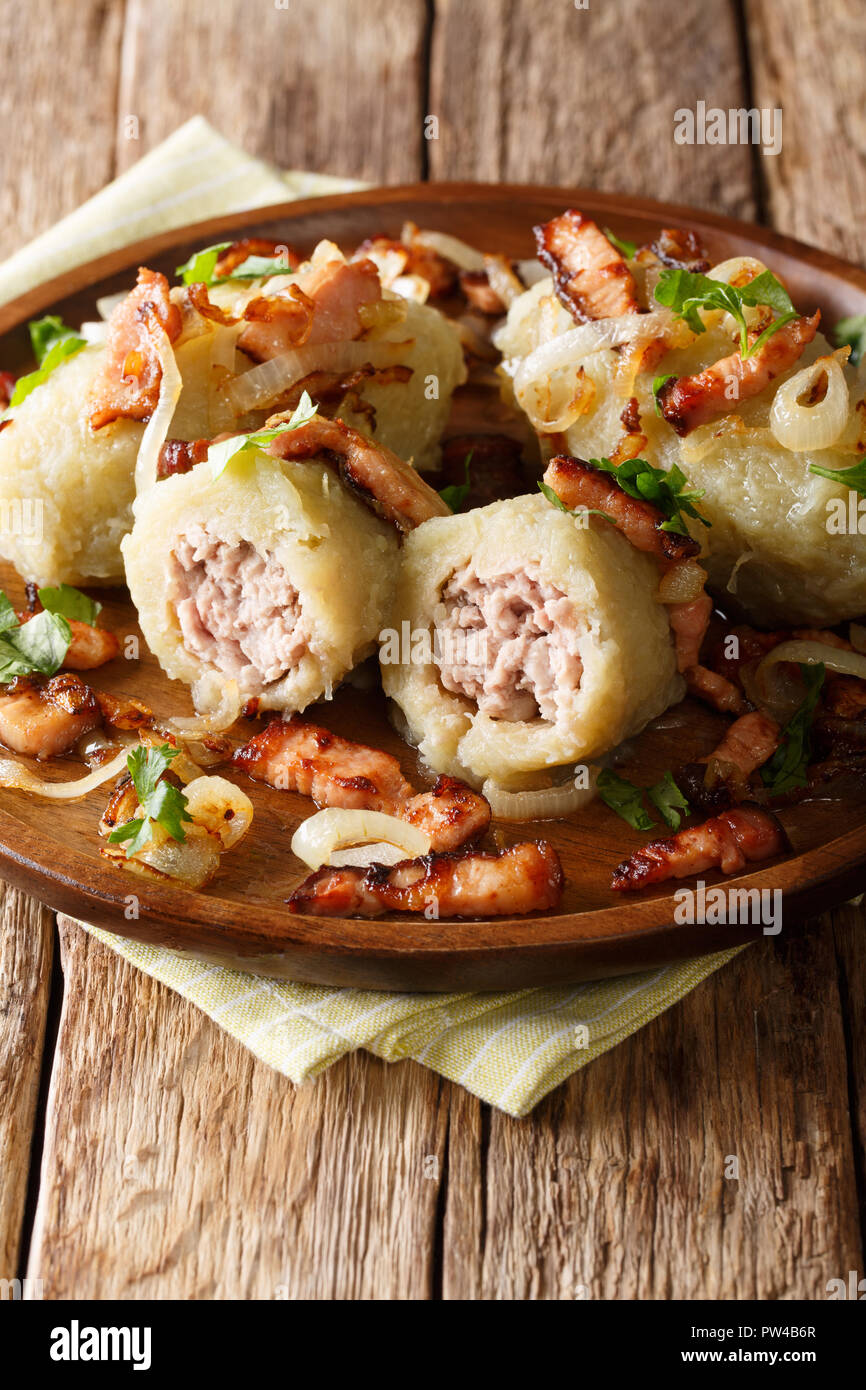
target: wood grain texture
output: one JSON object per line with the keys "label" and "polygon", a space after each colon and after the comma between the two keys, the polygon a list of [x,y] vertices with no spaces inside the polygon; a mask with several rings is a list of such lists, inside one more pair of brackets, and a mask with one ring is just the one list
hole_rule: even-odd
{"label": "wood grain texture", "polygon": [[843,0],[787,0],[783,5],[770,0],[746,0],[745,9],[753,82],[753,106],[782,109],[782,148],[779,156],[759,157],[759,172],[766,187],[769,218],[778,229],[863,262],[862,222],[866,196],[866,112],[863,101],[863,55],[866,50],[866,7]]}
{"label": "wood grain texture", "polygon": [[680,146],[674,142],[674,112],[680,107],[694,107],[698,98],[723,107],[743,105],[744,86],[734,3],[722,0],[712,5],[618,0],[577,9],[571,0],[436,0],[431,54],[430,111],[440,118],[439,138],[429,142],[430,177],[580,184],[710,207],[741,217],[754,212],[751,160],[747,151],[735,146]]}
{"label": "wood grain texture", "polygon": [[5,132],[3,198],[0,207],[0,257],[10,254],[93,194],[114,176],[115,108],[124,0],[28,0],[25,23],[21,6],[12,0],[0,0],[0,127]]}
{"label": "wood grain texture", "polygon": [[409,181],[420,176],[423,135],[421,112],[426,14],[425,0],[343,0],[331,4],[315,0],[265,0],[247,12],[234,0],[177,0],[160,8],[158,24],[150,0],[129,0],[124,32],[122,74],[118,95],[119,116],[139,116],[139,140],[127,140],[118,130],[118,167],[125,168],[191,116],[202,113],[226,136],[244,149],[283,168],[293,167],[381,182]]}
{"label": "wood grain texture", "polygon": [[422,1299],[431,1296],[436,1216],[447,1116],[440,1078],[412,1063],[394,1066],[352,1057],[331,1069],[318,1084],[296,1089],[170,991],[128,966],[67,919],[60,919],[62,958],[67,987],[52,1076],[42,1181],[29,1262],[29,1278],[42,1278],[45,1298],[307,1298]]}
{"label": "wood grain texture", "polygon": [[479,1166],[477,1126],[453,1121],[468,1102],[454,1097],[449,1142],[443,1286],[445,1298],[524,1299],[729,1299],[824,1298],[826,1280],[863,1265],[851,1149],[843,1041],[832,934],[817,924],[776,944],[753,948],[627,1042],[601,1058],[549,1097],[526,1123],[491,1113],[489,1143]]}
{"label": "wood grain texture", "polygon": [[52,914],[34,900],[0,882],[0,1280],[17,1277],[20,1240],[27,1187],[49,997],[54,926]]}

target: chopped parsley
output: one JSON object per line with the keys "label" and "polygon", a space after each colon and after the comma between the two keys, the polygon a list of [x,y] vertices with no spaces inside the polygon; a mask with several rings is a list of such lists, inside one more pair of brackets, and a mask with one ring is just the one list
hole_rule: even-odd
{"label": "chopped parsley", "polygon": [[47,610],[37,614],[21,625],[13,606],[5,593],[0,590],[0,683],[8,683],[17,677],[36,674],[53,675],[61,666],[71,642],[71,630],[68,622],[62,614]]}
{"label": "chopped parsley", "polygon": [[[784,286],[770,271],[765,270],[745,286],[735,287],[701,274],[678,268],[668,268],[662,272],[654,292],[656,302],[672,309],[697,335],[706,331],[700,310],[720,310],[728,312],[738,324],[740,332],[740,353],[743,358],[751,356],[774,334],[797,316],[797,312]],[[744,310],[746,306],[762,306],[772,309],[777,316],[750,347],[748,341],[748,327]]]}
{"label": "chopped parsley", "polygon": [[211,445],[208,450],[207,458],[211,469],[213,480],[219,478],[230,461],[241,453],[254,451],[262,448],[280,435],[298,428],[312,420],[317,415],[317,407],[312,401],[308,393],[304,391],[291,419],[274,427],[244,435],[238,435]]}
{"label": "chopped parsley", "polygon": [[688,490],[688,481],[678,466],[674,465],[667,471],[653,466],[645,460],[638,458],[626,460],[618,466],[607,458],[589,460],[590,466],[612,475],[624,492],[635,499],[648,501],[659,509],[666,518],[661,524],[661,530],[689,535],[683,514],[693,517],[709,528],[711,524],[693,504],[704,495],[703,490]]}
{"label": "chopped parsley", "polygon": [[810,473],[820,476],[840,485],[847,486],[861,495],[866,496],[866,455],[858,463],[846,469],[837,470],[827,469],[810,463],[809,468]]}
{"label": "chopped parsley", "polygon": [[637,251],[637,247],[636,243],[630,241],[619,237],[609,228],[605,227],[603,230],[605,236],[624,258],[628,260],[633,259]]}
{"label": "chopped parsley", "polygon": [[468,496],[471,487],[470,472],[470,465],[474,450],[468,453],[464,461],[464,483],[447,486],[439,491],[439,495],[453,513],[458,512]]}
{"label": "chopped parsley", "polygon": [[240,279],[257,279],[288,273],[291,269],[287,256],[269,257],[250,255],[225,275],[216,275],[216,268],[221,254],[231,246],[231,241],[212,245],[196,253],[182,265],[177,267],[175,273],[182,278],[185,284],[202,283],[209,286],[224,281]]}
{"label": "chopped parsley", "polygon": [[565,505],[554,490],[542,480],[538,480],[539,489],[548,501],[559,510],[570,515],[597,515],[616,526],[616,519],[600,509],[584,508],[570,508]]}
{"label": "chopped parsley", "polygon": [[806,687],[806,696],[782,732],[782,741],[772,758],[761,770],[762,779],[773,795],[781,795],[795,788],[808,785],[807,770],[811,755],[811,729],[814,713],[825,681],[825,667],[823,663],[805,664],[799,663]]}
{"label": "chopped parsley", "polygon": [[660,417],[662,414],[661,406],[659,400],[659,394],[667,381],[676,379],[676,374],[666,374],[655,377],[652,388],[655,414]]}
{"label": "chopped parsley", "polygon": [[647,796],[659,812],[667,825],[675,831],[679,829],[682,819],[681,812],[688,815],[690,810],[689,804],[676,784],[670,771],[667,771],[659,782],[647,789]]}
{"label": "chopped parsley", "polygon": [[838,321],[833,330],[833,337],[837,347],[850,346],[852,350],[849,361],[852,365],[858,365],[861,360],[866,349],[866,313],[847,317]]}
{"label": "chopped parsley", "polygon": [[168,745],[157,747],[138,746],[128,754],[127,765],[143,815],[115,828],[108,837],[110,842],[121,843],[127,841],[126,857],[131,858],[153,839],[153,829],[156,824],[173,840],[184,843],[186,835],[183,822],[191,822],[185,794],[171,783],[162,779],[171,762],[178,754],[179,750]]}
{"label": "chopped parsley", "polygon": [[62,582],[58,588],[48,587],[37,589],[38,597],[44,609],[54,614],[58,614],[67,619],[80,621],[93,626],[102,607],[100,603],[91,599],[79,590]]}
{"label": "chopped parsley", "polygon": [[8,407],[0,418],[7,419],[11,411],[25,400],[38,386],[42,384],[65,359],[74,355],[86,346],[86,340],[76,334],[57,316],[47,316],[29,324],[31,342],[38,365],[36,370],[19,378],[16,382]]}
{"label": "chopped parsley", "polygon": [[654,806],[671,829],[678,830],[682,820],[681,812],[687,815],[691,812],[689,805],[669,771],[655,784],[647,788],[641,788],[605,768],[599,775],[597,789],[602,800],[634,829],[648,831],[654,829],[655,823],[643,804],[644,794]]}

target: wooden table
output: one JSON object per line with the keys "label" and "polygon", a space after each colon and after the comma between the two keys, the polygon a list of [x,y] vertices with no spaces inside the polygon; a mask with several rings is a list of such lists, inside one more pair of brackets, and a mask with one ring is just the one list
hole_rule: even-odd
{"label": "wooden table", "polygon": [[[824,1298],[827,1279],[862,1270],[866,1184],[866,941],[863,910],[849,907],[751,949],[665,1015],[571,1080],[522,1122],[510,1120],[412,1062],[390,1067],[359,1054],[299,1089],[261,1065],[193,1008],[33,901],[5,887],[0,945],[0,1279],[28,1271],[49,1298],[579,1298]],[[285,166],[314,168],[384,183],[448,177],[575,183],[696,204],[754,219],[858,259],[866,201],[866,11],[843,0],[588,0],[406,0],[234,0],[31,0],[27,7],[0,0],[0,106],[5,172],[0,252],[9,252],[81,202],[197,111],[248,150]],[[701,100],[709,106],[783,108],[783,152],[771,158],[748,146],[675,145],[673,112]],[[424,116],[438,116],[438,139],[424,139]]]}

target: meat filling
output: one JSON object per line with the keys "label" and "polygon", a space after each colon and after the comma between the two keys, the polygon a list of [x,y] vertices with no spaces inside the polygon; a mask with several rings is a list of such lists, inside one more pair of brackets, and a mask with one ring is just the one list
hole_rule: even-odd
{"label": "meat filling", "polygon": [[308,638],[298,594],[283,569],[272,556],[263,556],[248,543],[230,544],[209,533],[206,528],[199,525],[177,539],[170,560],[169,600],[177,613],[185,647],[195,657],[215,667],[237,681],[242,694],[257,694],[296,666],[308,650]]}
{"label": "meat filling", "polygon": [[585,630],[570,600],[560,590],[523,570],[480,579],[468,564],[453,574],[442,592],[442,604],[436,615],[437,628],[434,655],[444,689],[475,701],[479,711],[493,718],[516,722],[539,718],[555,722],[565,700],[579,688],[583,668],[578,646]]}

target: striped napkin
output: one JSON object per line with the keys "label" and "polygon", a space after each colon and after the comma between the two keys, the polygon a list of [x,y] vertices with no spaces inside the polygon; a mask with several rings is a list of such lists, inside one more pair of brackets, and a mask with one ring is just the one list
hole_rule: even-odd
{"label": "striped napkin", "polygon": [[[265,1062],[298,1083],[314,1077],[354,1048],[365,1048],[388,1062],[413,1057],[510,1115],[524,1116],[555,1086],[672,1005],[737,953],[740,948],[622,978],[570,987],[520,989],[507,993],[401,994],[278,982],[182,958],[167,950],[138,943],[80,924],[126,960],[187,998]],[[282,172],[241,153],[198,116],[111,184],[0,267],[0,303],[78,263],[150,234],[218,214],[296,198],[363,186],[307,172]]]}

